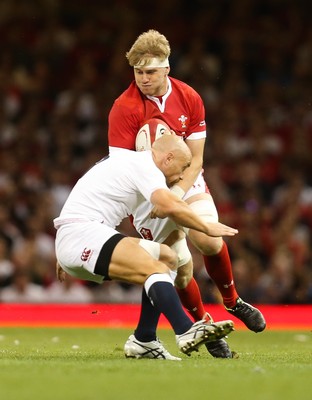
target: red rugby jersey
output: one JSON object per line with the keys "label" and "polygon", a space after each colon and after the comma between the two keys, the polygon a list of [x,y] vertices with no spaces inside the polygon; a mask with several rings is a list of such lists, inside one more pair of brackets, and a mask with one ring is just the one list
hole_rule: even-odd
{"label": "red rugby jersey", "polygon": [[161,99],[143,95],[136,85],[134,80],[130,85],[115,101],[109,114],[109,119],[108,138],[109,146],[135,150],[135,139],[137,133],[146,120],[153,118],[158,118],[164,121],[175,131],[177,135],[188,138],[191,134],[193,139],[200,138],[204,138],[206,135],[205,112],[203,102],[200,96],[195,90],[185,83],[176,79],[169,77],[169,90]]}

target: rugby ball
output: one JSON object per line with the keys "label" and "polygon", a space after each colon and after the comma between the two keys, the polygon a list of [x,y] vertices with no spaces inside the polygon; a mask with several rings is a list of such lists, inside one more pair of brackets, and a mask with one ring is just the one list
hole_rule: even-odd
{"label": "rugby ball", "polygon": [[156,118],[148,119],[144,124],[139,130],[137,134],[135,143],[136,151],[142,151],[151,149],[152,144],[165,133],[166,134],[171,134],[169,126],[165,122],[160,119]]}

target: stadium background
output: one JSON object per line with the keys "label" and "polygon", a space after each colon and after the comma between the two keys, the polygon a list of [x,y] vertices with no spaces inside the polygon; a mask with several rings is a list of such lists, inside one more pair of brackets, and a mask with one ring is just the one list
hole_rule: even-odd
{"label": "stadium background", "polygon": [[[1,0],[0,5],[0,298],[3,317],[9,319],[14,309],[7,303],[80,303],[89,304],[124,303],[137,304],[140,300],[140,288],[114,282],[99,286],[70,279],[61,288],[55,279],[54,232],[52,223],[74,182],[92,163],[107,154],[107,116],[113,101],[128,85],[133,76],[124,55],[139,34],[153,27],[166,35],[172,47],[171,75],[186,81],[202,95],[206,108],[209,133],[205,155],[205,174],[219,210],[220,220],[238,228],[241,234],[228,240],[238,292],[246,301],[266,305],[299,305],[312,303],[312,174],[312,29],[310,21],[312,5],[309,1],[265,0],[172,1],[159,0],[153,4],[139,0],[110,2],[94,0]],[[213,284],[205,272],[200,255],[192,248],[196,275],[205,303],[218,304],[220,299]],[[134,234],[131,226],[126,220],[120,228],[126,233]],[[25,311],[18,307],[15,323]],[[310,322],[311,311],[304,314]]]}

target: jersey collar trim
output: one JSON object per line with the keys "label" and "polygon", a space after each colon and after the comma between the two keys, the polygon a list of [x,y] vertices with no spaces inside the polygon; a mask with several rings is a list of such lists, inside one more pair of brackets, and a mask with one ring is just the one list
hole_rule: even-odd
{"label": "jersey collar trim", "polygon": [[158,97],[146,95],[147,98],[156,103],[156,104],[161,112],[163,113],[165,109],[165,106],[167,98],[168,98],[172,91],[172,87],[170,79],[167,76],[168,89],[164,96],[162,96],[162,101],[161,103]]}

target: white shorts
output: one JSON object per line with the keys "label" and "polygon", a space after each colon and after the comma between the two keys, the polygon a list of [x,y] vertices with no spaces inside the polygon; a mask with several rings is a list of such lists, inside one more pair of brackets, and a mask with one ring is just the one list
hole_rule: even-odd
{"label": "white shorts", "polygon": [[[111,254],[115,246],[124,236],[114,229],[103,224],[98,221],[88,221],[86,222],[80,222],[68,223],[60,226],[57,230],[55,243],[56,257],[61,267],[69,274],[79,279],[93,281],[101,284],[105,280],[109,280],[108,271],[108,266],[110,262]],[[99,268],[101,274],[97,273]]]}
{"label": "white shorts", "polygon": [[204,193],[210,193],[210,192],[206,183],[204,179],[203,173],[203,169],[200,174],[198,176],[192,187],[187,191],[183,198],[184,201],[194,195]]}
{"label": "white shorts", "polygon": [[177,225],[171,220],[167,218],[163,219],[158,218],[152,219],[150,217],[150,213],[153,207],[153,205],[149,202],[145,201],[138,208],[133,216],[133,223],[137,231],[144,239],[157,242],[158,243],[163,243],[170,233],[178,229]]}
{"label": "white shorts", "polygon": [[[181,228],[176,225],[173,221],[168,218],[162,219],[157,218],[152,220],[149,215],[153,207],[152,204],[146,201],[140,205],[133,216],[133,223],[138,233],[144,238],[148,240],[152,240],[159,243],[163,243],[167,238],[171,232]],[[213,199],[200,201],[200,213],[196,206],[197,201],[190,207],[194,208],[194,212],[204,218],[208,221],[218,221],[218,215]],[[196,194],[205,193],[210,193],[201,172],[191,189],[184,195],[183,200],[184,200]],[[188,234],[188,229],[185,229],[186,233]]]}

